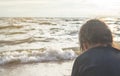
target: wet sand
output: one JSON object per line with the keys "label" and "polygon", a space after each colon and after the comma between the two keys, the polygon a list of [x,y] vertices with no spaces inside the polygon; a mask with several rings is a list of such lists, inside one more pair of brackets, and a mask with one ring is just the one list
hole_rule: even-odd
{"label": "wet sand", "polygon": [[20,64],[14,65],[12,64],[13,65],[8,65],[0,66],[0,76],[70,76],[72,68],[73,62],[75,61],[66,61],[64,62],[50,62],[40,63],[26,64]]}

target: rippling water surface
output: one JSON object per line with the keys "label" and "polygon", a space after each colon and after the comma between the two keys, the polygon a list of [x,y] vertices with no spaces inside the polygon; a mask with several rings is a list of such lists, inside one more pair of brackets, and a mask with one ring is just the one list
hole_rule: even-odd
{"label": "rippling water surface", "polygon": [[[1,16],[0,21],[0,65],[8,65],[22,63],[26,63],[25,66],[25,68],[22,64],[22,68],[20,64],[19,67],[16,65],[18,68],[15,67],[16,71],[12,71],[12,73],[7,74],[11,68],[6,68],[4,67],[0,68],[0,75],[5,76],[16,76],[19,71],[21,72],[23,70],[20,70],[24,68],[27,69],[32,69],[32,65],[34,63],[33,69],[34,68],[35,70],[36,64],[35,66],[35,62],[39,63],[39,65],[37,65],[40,72],[39,71],[40,76],[49,76],[49,75],[50,74],[46,74],[42,75],[40,74],[42,70],[40,68],[44,69],[43,68],[48,70],[47,73],[52,66],[51,64],[52,64],[47,62],[53,61],[54,70],[55,69],[59,69],[58,67],[66,66],[66,64],[71,64],[68,66],[72,65],[72,62],[63,62],[67,60],[72,60],[76,58],[77,56],[76,52],[80,51],[79,50],[78,35],[79,29],[84,22],[90,18],[82,18],[84,17],[78,18],[51,18],[31,17],[26,17],[2,18]],[[116,42],[120,42],[120,18],[99,18],[102,20],[106,22],[113,33],[115,43]],[[31,74],[31,75],[27,73],[29,71],[24,71],[26,72],[22,72],[23,73],[18,75],[21,76],[33,76],[33,74]],[[65,69],[58,75],[56,76],[68,76],[71,74],[67,75],[63,75],[62,72],[67,68],[63,68]],[[51,65],[48,69],[44,67],[42,67],[46,65]],[[59,62],[59,61],[63,63],[61,64],[59,64],[55,62]],[[33,73],[37,73],[33,70]],[[28,65],[27,66],[28,63],[32,63]],[[54,76],[51,74],[50,76]],[[69,72],[70,74],[70,69]],[[34,75],[37,76],[39,75]]]}

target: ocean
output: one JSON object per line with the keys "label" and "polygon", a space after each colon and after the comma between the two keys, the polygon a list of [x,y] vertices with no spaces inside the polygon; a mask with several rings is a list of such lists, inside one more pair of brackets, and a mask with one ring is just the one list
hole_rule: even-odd
{"label": "ocean", "polygon": [[[82,17],[78,17],[74,18],[70,17],[61,17],[63,18],[57,17],[9,17],[1,17],[0,20],[0,75],[3,76],[70,76],[74,60],[78,55],[77,53],[79,52],[80,54],[78,36],[79,30],[81,26],[83,23],[92,18]],[[120,41],[120,18],[112,17],[99,17],[99,18],[107,23],[113,34],[114,40],[114,41],[119,43]]]}

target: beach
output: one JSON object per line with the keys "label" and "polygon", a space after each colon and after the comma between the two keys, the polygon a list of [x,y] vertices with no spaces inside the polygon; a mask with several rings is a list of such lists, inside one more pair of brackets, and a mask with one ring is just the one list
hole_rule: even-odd
{"label": "beach", "polygon": [[38,63],[26,64],[12,65],[14,64],[5,66],[0,66],[0,75],[3,76],[70,76],[72,68],[73,62],[74,61],[67,61],[63,62],[48,62],[44,63],[46,62],[42,63]]}

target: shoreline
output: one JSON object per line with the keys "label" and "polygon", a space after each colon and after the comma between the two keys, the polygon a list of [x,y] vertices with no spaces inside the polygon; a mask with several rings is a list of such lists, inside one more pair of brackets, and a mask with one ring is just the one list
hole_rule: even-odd
{"label": "shoreline", "polygon": [[5,76],[70,76],[71,73],[74,60],[70,61],[60,62],[54,62],[44,63],[40,63],[26,64],[22,64],[14,65],[4,66],[0,67],[0,75]]}

